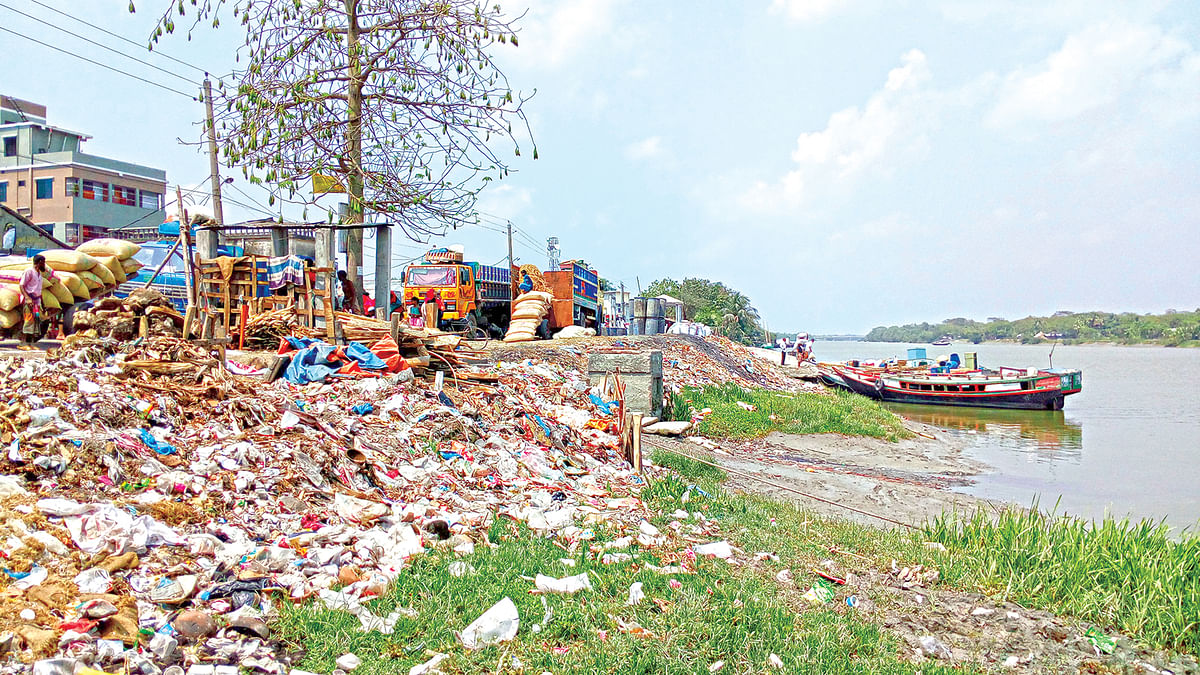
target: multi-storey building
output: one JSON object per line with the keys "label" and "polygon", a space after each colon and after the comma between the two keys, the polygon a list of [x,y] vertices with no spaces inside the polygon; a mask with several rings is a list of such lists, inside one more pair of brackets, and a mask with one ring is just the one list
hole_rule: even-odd
{"label": "multi-storey building", "polygon": [[124,238],[132,232],[146,228],[156,228],[164,219],[164,195],[166,188],[166,174],[163,170],[84,153],[80,147],[90,136],[47,124],[46,106],[0,95],[0,203],[21,214],[59,239],[73,245],[92,238],[110,236]]}

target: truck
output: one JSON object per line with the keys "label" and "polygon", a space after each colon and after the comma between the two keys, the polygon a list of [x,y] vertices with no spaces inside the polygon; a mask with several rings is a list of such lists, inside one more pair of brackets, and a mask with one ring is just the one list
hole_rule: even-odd
{"label": "truck", "polygon": [[[443,302],[442,320],[450,330],[464,332],[471,337],[502,337],[511,317],[512,302],[519,294],[519,268],[463,261],[463,252],[444,248],[428,251],[421,261],[407,266],[403,278],[403,299],[406,306],[414,300],[420,304],[429,290],[437,291]],[[549,333],[569,325],[596,327],[599,307],[598,275],[579,260],[562,264],[560,270],[541,273],[552,291],[551,311],[538,333],[543,337],[549,337]]]}

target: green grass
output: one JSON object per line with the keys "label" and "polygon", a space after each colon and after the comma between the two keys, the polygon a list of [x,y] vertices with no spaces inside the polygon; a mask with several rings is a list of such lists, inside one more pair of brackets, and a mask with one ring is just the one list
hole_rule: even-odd
{"label": "green grass", "polygon": [[[844,604],[844,591],[831,604],[817,608],[798,606],[794,597],[816,579],[804,565],[828,555],[828,540],[851,547],[881,546],[879,532],[847,528],[841,537],[825,540],[825,520],[790,529],[770,525],[775,516],[791,528],[805,516],[793,507],[726,493],[719,488],[722,472],[677,456],[654,457],[687,473],[656,481],[642,493],[656,523],[667,533],[671,513],[681,507],[719,521],[723,535],[743,546],[777,552],[784,560],[764,570],[732,565],[720,560],[697,560],[692,574],[661,575],[644,567],[645,563],[675,564],[664,556],[686,550],[687,544],[679,541],[660,550],[640,549],[636,543],[624,551],[639,556],[632,562],[603,565],[593,547],[624,534],[595,526],[596,537],[573,554],[509,521],[497,522],[489,536],[495,547],[480,546],[465,559],[434,551],[419,557],[401,573],[387,594],[367,605],[382,616],[401,606],[417,610],[416,618],[401,618],[392,635],[358,632],[358,621],[346,612],[326,610],[318,604],[282,607],[275,634],[308,653],[298,667],[311,672],[331,672],[337,656],[351,651],[364,660],[355,675],[401,674],[426,659],[426,649],[452,654],[442,669],[454,673],[516,672],[511,660],[516,656],[527,673],[707,673],[710,663],[725,661],[724,673],[950,673],[937,664],[916,665],[899,660],[900,642]],[[517,639],[471,653],[457,644],[454,634],[506,595],[516,603],[521,619]],[[539,573],[557,577],[587,572],[594,588],[573,596],[531,595],[529,578]],[[799,585],[789,600],[772,577],[775,569],[792,564]],[[655,634],[649,640],[622,633],[613,617],[636,622]],[[624,605],[632,582],[642,581],[646,598],[637,608]],[[450,575],[447,567],[457,559],[471,563],[476,573],[459,579]],[[534,634],[532,625],[544,623],[543,596],[553,612],[553,619]],[[766,660],[774,653],[785,663],[782,670],[769,670]],[[882,538],[906,547],[912,543],[889,533]],[[574,568],[559,563],[561,557],[576,560]],[[673,578],[683,585],[677,589],[669,587]],[[666,601],[661,609],[652,599]]]}
{"label": "green grass", "polygon": [[928,525],[923,536],[946,545],[953,554],[953,564],[941,568],[949,582],[975,586],[985,591],[1025,604],[1079,617],[1129,633],[1150,644],[1169,647],[1196,654],[1200,652],[1200,537],[1187,533],[1174,541],[1166,524],[1146,521],[1137,523],[1109,518],[1094,523],[1039,512],[1008,509],[990,517],[980,514],[969,520],[946,516]]}
{"label": "green grass", "polygon": [[[1200,653],[1200,538],[1190,532],[1174,540],[1165,524],[1107,519],[1097,524],[1039,512],[1036,505],[1028,511],[1013,509],[990,513],[978,512],[969,520],[950,515],[937,519],[916,532],[886,531],[841,520],[823,519],[791,504],[783,504],[752,495],[731,495],[721,489],[722,471],[679,455],[662,451],[654,454],[654,463],[674,469],[690,484],[696,484],[711,495],[711,513],[738,525],[732,540],[744,549],[775,551],[792,569],[824,557],[838,559],[829,549],[854,552],[879,570],[895,558],[903,565],[919,563],[938,568],[946,585],[1096,623],[1107,631],[1121,631],[1152,647],[1164,647],[1195,654]],[[643,493],[645,498],[663,508],[672,498],[672,481],[660,481]],[[947,552],[926,549],[924,541],[942,542]]]}
{"label": "green grass", "polygon": [[[672,412],[675,419],[689,419],[690,408],[699,411],[708,408],[713,411],[700,423],[699,432],[706,436],[726,438],[750,438],[763,436],[773,431],[801,434],[835,433],[883,438],[891,441],[911,436],[897,417],[872,400],[844,391],[829,393],[790,393],[758,388],[748,390],[729,383],[723,386],[708,386],[702,389],[686,388],[673,397]],[[745,410],[738,402],[751,404],[756,410]]]}

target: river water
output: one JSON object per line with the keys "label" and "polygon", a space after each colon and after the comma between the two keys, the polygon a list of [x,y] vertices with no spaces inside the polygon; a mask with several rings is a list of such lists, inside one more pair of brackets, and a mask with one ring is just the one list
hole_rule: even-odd
{"label": "river water", "polygon": [[[887,404],[896,414],[944,428],[966,441],[966,455],[994,467],[961,492],[1028,505],[1037,499],[1045,510],[1052,508],[1091,519],[1110,514],[1120,517],[1163,519],[1176,528],[1200,529],[1200,349],[1175,349],[1158,347],[1058,346],[1053,351],[1053,366],[1083,371],[1083,391],[1067,397],[1064,411],[1018,411],[952,407]],[[895,343],[819,341],[814,348],[817,361],[905,357],[908,347],[926,347],[930,357],[951,353],[977,352],[980,366],[1048,367],[1050,345],[981,344],[957,343],[949,347]]]}

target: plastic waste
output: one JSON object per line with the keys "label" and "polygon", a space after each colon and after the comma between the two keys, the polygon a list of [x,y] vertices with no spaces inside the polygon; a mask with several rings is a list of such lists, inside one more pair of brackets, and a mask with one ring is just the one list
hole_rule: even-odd
{"label": "plastic waste", "polygon": [[802,595],[802,598],[815,605],[824,604],[828,603],[836,596],[836,592],[831,584],[823,579],[819,579],[811,588]]}
{"label": "plastic waste", "polygon": [[[407,675],[430,675],[438,670],[439,665],[444,661],[449,658],[449,654],[439,653],[433,656],[426,662],[411,667]],[[292,671],[292,675],[295,675],[296,671]]]}
{"label": "plastic waste", "polygon": [[538,592],[547,593],[573,594],[583,590],[591,590],[592,586],[587,573],[561,578],[554,578],[539,574],[535,578],[535,587]]}
{"label": "plastic waste", "polygon": [[36,428],[45,426],[59,420],[59,410],[55,407],[44,407],[29,411],[29,428]]}
{"label": "plastic waste", "polygon": [[626,605],[632,606],[636,606],[641,603],[645,596],[643,590],[643,582],[636,582],[631,584]]}
{"label": "plastic waste", "polygon": [[952,659],[952,654],[948,647],[935,637],[927,635],[920,638],[919,642],[922,650],[928,657],[948,660]]}
{"label": "plastic waste", "polygon": [[1098,653],[1111,654],[1115,652],[1117,646],[1115,640],[1109,636],[1103,633],[1095,627],[1091,627],[1085,632],[1084,636]]}
{"label": "plastic waste", "polygon": [[726,541],[720,541],[696,546],[692,550],[699,556],[711,556],[716,558],[727,559],[733,556],[732,546]]}
{"label": "plastic waste", "polygon": [[351,652],[338,657],[335,661],[335,665],[340,669],[347,672],[353,671],[360,666],[362,662],[361,659]]}
{"label": "plastic waste", "polygon": [[510,598],[504,597],[483,614],[465,628],[459,636],[459,640],[467,649],[474,650],[494,644],[511,640],[516,636],[519,628],[519,617],[516,606]]}

